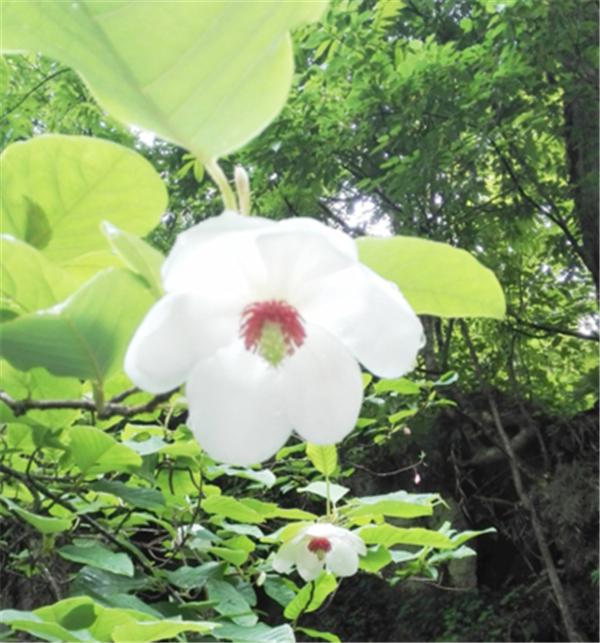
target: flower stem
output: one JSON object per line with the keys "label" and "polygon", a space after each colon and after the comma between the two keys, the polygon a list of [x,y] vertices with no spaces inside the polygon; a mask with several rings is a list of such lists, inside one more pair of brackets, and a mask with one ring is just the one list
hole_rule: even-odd
{"label": "flower stem", "polygon": [[96,408],[96,412],[101,417],[105,409],[105,398],[103,386],[101,382],[92,382],[92,392]]}
{"label": "flower stem", "polygon": [[205,168],[217,186],[223,198],[225,209],[236,211],[237,209],[237,204],[235,196],[231,187],[223,171],[215,159],[211,159],[209,163],[205,163]]}
{"label": "flower stem", "polygon": [[329,518],[331,514],[330,487],[329,474],[328,476],[326,473],[325,477],[326,485],[326,516]]}

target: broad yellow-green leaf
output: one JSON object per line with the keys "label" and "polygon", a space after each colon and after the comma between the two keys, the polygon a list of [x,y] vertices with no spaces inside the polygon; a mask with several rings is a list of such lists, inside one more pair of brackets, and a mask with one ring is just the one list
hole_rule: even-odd
{"label": "broad yellow-green leaf", "polygon": [[83,473],[94,474],[115,471],[135,472],[142,464],[142,459],[140,455],[128,447],[118,442],[112,437],[99,429],[88,426],[73,426],[69,431],[69,442],[73,458],[76,464]]}
{"label": "broad yellow-green leaf", "polygon": [[359,559],[359,568],[368,571],[372,573],[376,573],[392,561],[392,556],[386,547],[382,545],[378,545],[378,547],[368,550],[366,556],[361,556]]}
{"label": "broad yellow-green leaf", "polygon": [[77,2],[45,1],[16,2],[5,0],[3,4],[3,33],[2,46],[4,51],[39,51],[74,68],[82,74],[100,103],[110,114],[126,123],[137,125],[190,150],[204,163],[237,149],[256,135],[275,117],[285,102],[293,75],[293,55],[289,31],[300,23],[318,20],[327,4],[325,0],[286,2],[267,0],[260,2],[180,2],[116,1],[100,2],[81,0]]}
{"label": "broad yellow-green leaf", "polygon": [[360,260],[387,280],[396,283],[416,313],[450,318],[459,317],[488,317],[500,319],[504,318],[506,306],[502,289],[494,274],[467,252],[442,243],[411,237],[396,236],[389,238],[364,237],[357,241]]}
{"label": "broad yellow-green leaf", "polygon": [[443,549],[452,549],[457,546],[446,536],[440,533],[422,528],[399,528],[386,524],[379,526],[371,526],[363,527],[360,531],[360,537],[368,544],[379,544],[389,547],[396,544],[403,544],[433,547]]}
{"label": "broad yellow-green leaf", "polygon": [[125,267],[125,264],[119,255],[107,248],[106,250],[91,252],[62,263],[60,267],[67,272],[76,280],[81,284],[85,283],[100,271],[112,267]]}
{"label": "broad yellow-green leaf", "polygon": [[107,243],[99,228],[101,222],[108,218],[122,229],[137,235],[145,235],[158,224],[167,204],[166,188],[160,177],[147,160],[134,151],[108,141],[87,137],[48,135],[12,144],[1,154],[2,180],[2,194],[0,202],[0,216],[3,233],[12,235],[39,249],[47,259],[59,264],[92,252],[107,249]]}
{"label": "broad yellow-green leaf", "polygon": [[25,371],[40,365],[56,376],[69,376],[101,382],[109,375],[121,368],[125,352],[134,332],[155,300],[138,276],[125,269],[111,268],[100,273],[78,290],[66,301],[50,309],[24,316],[3,324],[2,356],[18,369]]}
{"label": "broad yellow-green leaf", "polygon": [[208,513],[217,514],[236,521],[246,523],[258,523],[263,522],[264,518],[256,511],[246,506],[238,501],[233,497],[216,495],[205,499],[202,503],[202,509]]}
{"label": "broad yellow-green leaf", "polygon": [[152,620],[149,615],[145,622],[133,622],[115,627],[112,633],[112,640],[116,643],[146,643],[156,641],[173,640],[180,634],[187,631],[194,632],[206,632],[216,627],[215,623],[200,621],[191,621],[171,620],[167,619],[159,621]]}
{"label": "broad yellow-green leaf", "polygon": [[163,296],[162,282],[160,270],[165,258],[161,253],[137,236],[119,229],[107,221],[103,221],[101,228],[111,246],[129,268],[144,278],[148,284],[152,292],[157,299]]}
{"label": "broad yellow-green leaf", "polygon": [[307,455],[317,470],[326,476],[330,476],[335,470],[337,466],[337,453],[335,445],[319,446],[307,443],[306,448]]}
{"label": "broad yellow-green leaf", "polygon": [[21,315],[50,307],[64,300],[80,286],[79,282],[63,269],[49,261],[34,247],[23,241],[12,236],[2,234],[0,241],[0,251],[2,258],[0,265],[0,305],[3,309],[7,307]]}

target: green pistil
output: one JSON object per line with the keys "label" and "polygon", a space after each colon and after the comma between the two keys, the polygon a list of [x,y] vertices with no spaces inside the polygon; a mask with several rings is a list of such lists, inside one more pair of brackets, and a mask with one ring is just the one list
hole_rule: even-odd
{"label": "green pistil", "polygon": [[263,325],[258,351],[261,356],[272,365],[276,366],[281,362],[288,352],[288,347],[286,343],[284,334],[279,323],[274,323],[266,320]]}

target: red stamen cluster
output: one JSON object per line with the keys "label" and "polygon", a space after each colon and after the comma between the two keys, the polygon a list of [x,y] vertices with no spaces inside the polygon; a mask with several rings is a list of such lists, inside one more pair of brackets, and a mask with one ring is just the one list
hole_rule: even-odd
{"label": "red stamen cluster", "polygon": [[320,550],[327,553],[331,550],[331,543],[327,538],[323,537],[315,537],[309,542],[308,547],[309,551],[314,553]]}
{"label": "red stamen cluster", "polygon": [[279,324],[287,349],[288,354],[292,355],[296,348],[302,345],[306,336],[301,317],[296,309],[283,301],[272,300],[254,303],[246,307],[242,314],[241,333],[247,350],[256,350],[260,342],[264,323],[269,322]]}

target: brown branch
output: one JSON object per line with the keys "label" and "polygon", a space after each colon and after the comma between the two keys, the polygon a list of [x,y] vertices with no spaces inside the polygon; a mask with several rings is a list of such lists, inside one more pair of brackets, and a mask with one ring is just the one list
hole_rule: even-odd
{"label": "brown branch", "polygon": [[[112,401],[106,403],[103,410],[98,413],[96,404],[90,400],[70,400],[66,399],[48,400],[33,400],[29,399],[15,400],[4,390],[0,389],[0,400],[9,406],[16,417],[26,414],[30,410],[71,409],[79,409],[97,413],[99,419],[105,419],[118,415],[126,418],[134,416],[140,413],[151,412],[169,399],[176,389],[156,396],[146,403],[135,405],[128,405],[116,403]],[[121,394],[123,398],[132,393],[128,390]],[[111,400],[116,400],[120,396],[116,396]]]}
{"label": "brown branch", "polygon": [[560,334],[573,337],[584,340],[599,342],[600,338],[597,334],[587,335],[580,332],[548,325],[530,322],[520,319],[513,315],[514,320],[519,324],[522,324],[532,328],[544,331],[548,333]]}
{"label": "brown branch", "polygon": [[468,332],[467,326],[464,321],[460,319],[459,323],[460,329],[468,349],[479,384],[482,391],[487,399],[498,434],[509,465],[514,486],[520,501],[529,514],[536,541],[560,612],[565,630],[569,641],[580,642],[584,640],[577,631],[568,604],[562,583],[558,574],[544,531],[533,502],[524,487],[518,462],[513,446],[504,428],[496,402],[484,379],[476,352]]}

